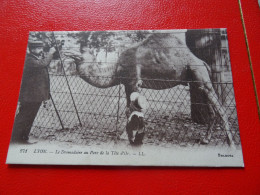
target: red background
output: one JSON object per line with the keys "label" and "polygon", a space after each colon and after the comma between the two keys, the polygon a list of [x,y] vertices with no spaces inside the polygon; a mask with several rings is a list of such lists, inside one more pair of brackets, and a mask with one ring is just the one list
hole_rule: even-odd
{"label": "red background", "polygon": [[[260,126],[247,53],[239,9],[238,0],[217,0],[213,1],[203,0],[133,0],[129,1],[115,0],[80,0],[42,1],[25,0],[21,1],[7,0],[1,0],[0,5],[0,81],[1,85],[0,98],[0,110],[1,114],[0,121],[1,131],[0,154],[0,194],[20,193],[25,194],[38,193],[42,194],[51,193],[97,193],[104,192],[112,194],[124,193],[148,193],[152,194],[161,193],[187,193],[191,194],[199,192],[203,194],[221,193],[248,194],[260,194]],[[245,168],[182,168],[142,167],[108,167],[86,166],[9,166],[5,163],[19,91],[28,36],[28,31],[59,30],[109,30],[136,29],[151,29],[220,28],[227,27],[228,35],[239,123],[245,164]],[[258,68],[260,60],[260,10],[256,0],[242,0],[242,4],[256,80],[258,91],[260,84],[260,73]]]}

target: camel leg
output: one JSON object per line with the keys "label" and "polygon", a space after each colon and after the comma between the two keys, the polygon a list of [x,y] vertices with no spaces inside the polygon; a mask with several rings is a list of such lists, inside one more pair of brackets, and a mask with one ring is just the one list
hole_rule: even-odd
{"label": "camel leg", "polygon": [[229,123],[228,122],[228,118],[223,108],[218,101],[217,97],[216,96],[216,92],[215,94],[213,87],[208,93],[208,97],[210,102],[213,106],[214,109],[218,114],[220,116],[224,126],[226,133],[226,134],[228,138],[229,145],[235,148],[235,145],[233,139],[232,133],[230,129]]}
{"label": "camel leg", "polygon": [[141,76],[141,66],[142,65],[138,64],[129,72],[128,78],[125,79],[124,83],[126,96],[127,102],[127,110],[129,107],[131,102],[130,99],[130,95],[134,92],[140,92],[142,83]]}
{"label": "camel leg", "polygon": [[126,131],[128,135],[128,139],[129,139],[131,145],[141,145],[144,137],[144,131],[143,133],[144,127],[144,122],[142,110],[139,106],[140,105],[136,105],[138,101],[132,99],[130,99],[134,97],[130,95],[134,92],[140,92],[140,88],[142,84],[141,77],[141,65],[139,64],[140,65],[137,64],[135,68],[129,74],[129,79],[131,80],[126,81],[125,85],[125,89],[127,101],[127,105],[126,112],[127,120]]}
{"label": "camel leg", "polygon": [[127,107],[131,106],[130,105],[130,96],[133,91],[130,86],[125,84],[125,90],[127,103]]}
{"label": "camel leg", "polygon": [[215,112],[211,105],[209,105],[210,113],[210,117],[211,123],[208,124],[207,134],[206,135],[201,141],[202,144],[208,144],[210,141],[212,135],[212,131],[216,121],[215,114]]}
{"label": "camel leg", "polygon": [[207,97],[209,102],[215,111],[220,117],[223,123],[224,127],[229,143],[230,146],[234,148],[235,148],[235,144],[234,143],[232,134],[229,126],[228,119],[228,118],[222,106],[219,102],[217,98],[217,96],[213,87],[207,70],[205,66],[203,65],[201,66],[197,66],[191,69],[195,77],[195,81],[199,88],[201,90],[205,93]]}

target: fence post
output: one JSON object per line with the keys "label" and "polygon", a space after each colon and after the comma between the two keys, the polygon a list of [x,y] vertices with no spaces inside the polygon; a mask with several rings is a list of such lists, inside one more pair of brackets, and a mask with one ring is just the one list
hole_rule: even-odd
{"label": "fence post", "polygon": [[74,107],[76,111],[76,114],[80,124],[81,127],[82,125],[78,112],[74,99],[72,93],[69,83],[65,70],[64,66],[60,53],[57,43],[54,32],[53,31],[53,35],[54,39],[58,54],[61,64],[64,74],[65,78],[69,91],[69,92],[71,96]]}
{"label": "fence post", "polygon": [[51,94],[50,93],[50,97],[54,107],[56,113],[58,117],[60,123],[62,127],[63,130],[64,128],[64,126],[60,117],[57,109],[54,101]]}

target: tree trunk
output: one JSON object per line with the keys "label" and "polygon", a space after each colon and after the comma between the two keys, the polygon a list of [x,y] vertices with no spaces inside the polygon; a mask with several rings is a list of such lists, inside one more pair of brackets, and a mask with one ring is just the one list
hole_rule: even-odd
{"label": "tree trunk", "polygon": [[191,117],[194,122],[201,124],[207,124],[210,119],[210,111],[209,107],[207,103],[207,98],[205,94],[201,92],[198,88],[193,85],[195,84],[190,83],[190,88],[191,106]]}

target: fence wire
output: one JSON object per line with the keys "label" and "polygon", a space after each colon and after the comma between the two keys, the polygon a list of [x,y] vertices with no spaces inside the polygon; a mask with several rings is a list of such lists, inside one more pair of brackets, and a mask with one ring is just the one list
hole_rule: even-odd
{"label": "fence wire", "polygon": [[[64,128],[62,128],[52,102],[50,100],[42,105],[34,122],[31,133],[37,137],[54,141],[67,142],[90,145],[106,143],[111,144],[115,142],[125,130],[127,120],[125,115],[126,107],[126,98],[123,84],[104,89],[97,88],[89,84],[76,75],[71,74],[67,76],[68,84],[63,74],[50,73],[51,93]],[[179,85],[172,88],[162,90],[142,89],[141,92],[147,99],[149,104],[148,108],[145,112],[146,134],[143,144],[156,145],[169,145],[190,146],[199,145],[201,139],[206,135],[207,129],[207,124],[201,124],[194,122],[191,115],[191,104],[197,104],[197,106],[207,105],[207,103],[191,103],[190,92],[190,87]],[[222,88],[221,94],[218,94],[221,98],[224,105],[223,107],[228,116],[229,123],[235,144],[240,144],[240,140],[234,96],[233,87],[232,83],[214,83]],[[211,137],[210,145],[226,145],[227,141],[226,134],[218,116],[218,118]],[[168,86],[174,81],[164,80],[150,80],[149,83],[156,86],[163,85]],[[75,102],[74,106],[68,86],[69,85]],[[209,121],[208,115],[204,115],[206,123]],[[78,112],[82,127],[77,117]]]}

